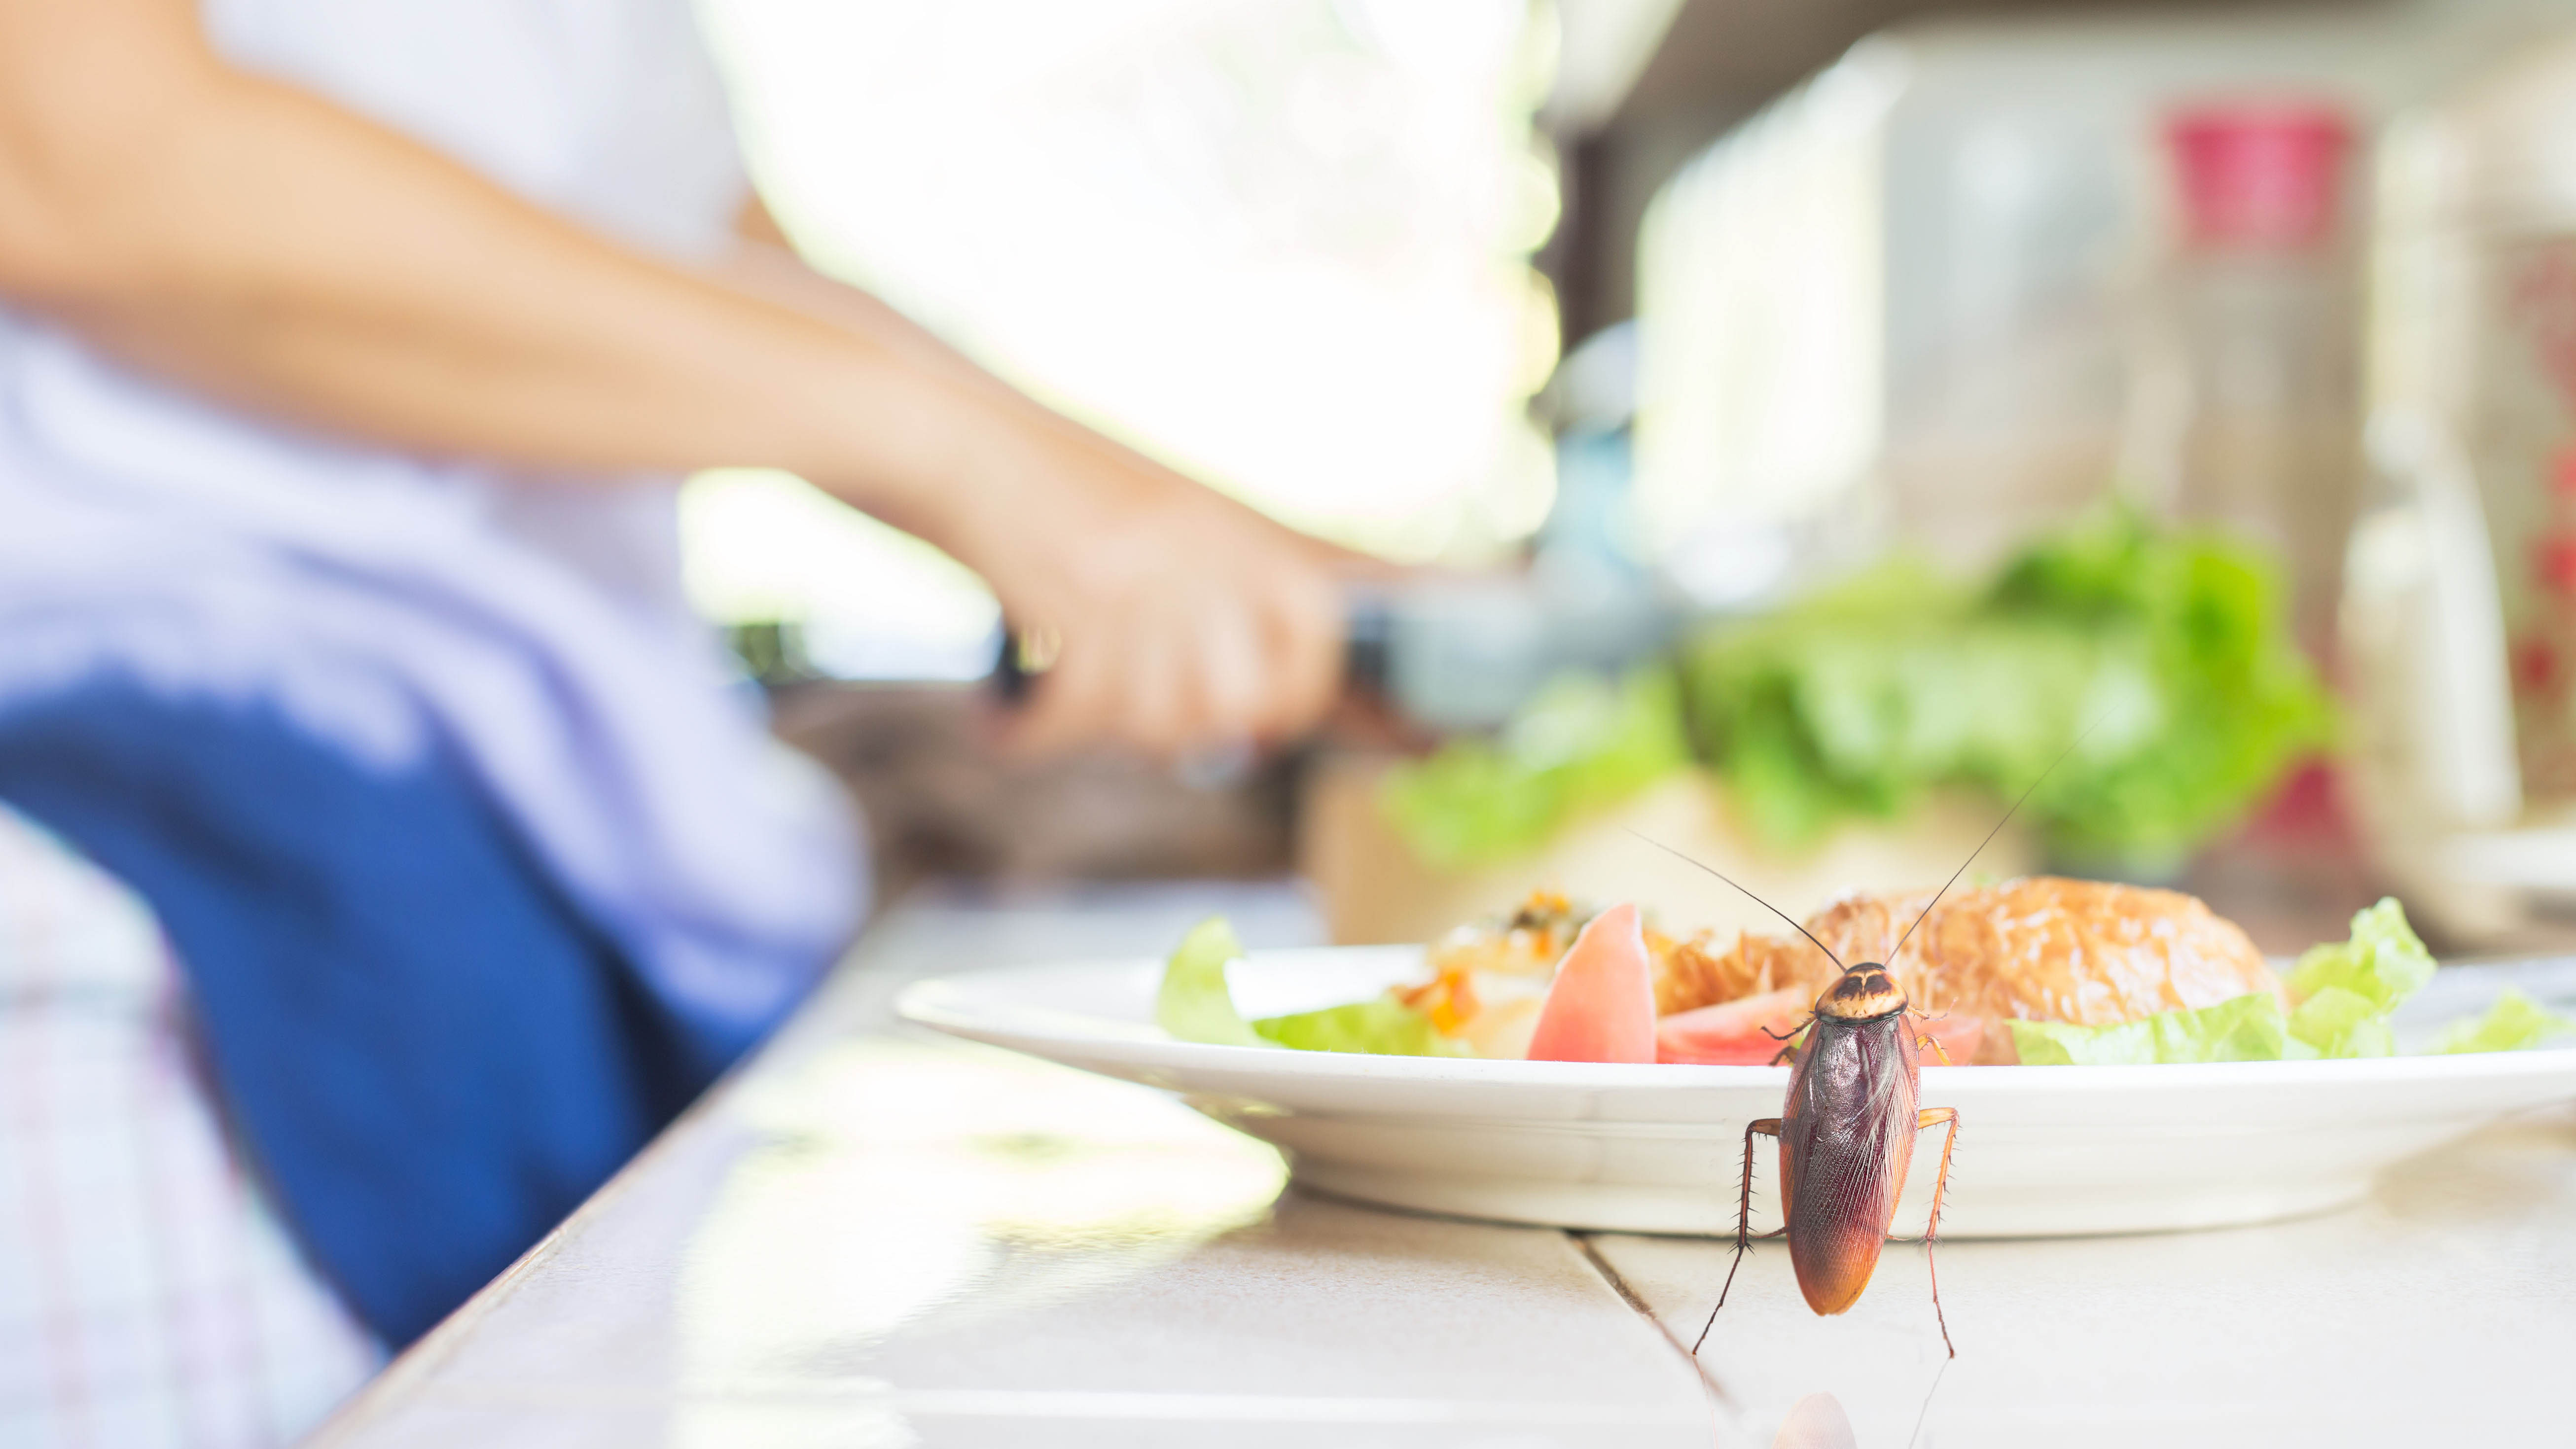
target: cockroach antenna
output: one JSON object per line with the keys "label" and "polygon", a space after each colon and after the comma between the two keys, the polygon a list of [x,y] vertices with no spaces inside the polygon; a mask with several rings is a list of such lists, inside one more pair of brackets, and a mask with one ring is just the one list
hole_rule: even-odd
{"label": "cockroach antenna", "polygon": [[1664,843],[1631,829],[1627,833],[1726,883],[1781,919],[1825,953],[1838,970],[1848,970],[1832,950],[1797,921],[1739,883],[1713,868]]}
{"label": "cockroach antenna", "polygon": [[2099,725],[2099,718],[2082,730],[2022,793],[1926,906],[1889,953],[1886,964],[1892,969],[1905,944],[1942,898],[2031,796]]}

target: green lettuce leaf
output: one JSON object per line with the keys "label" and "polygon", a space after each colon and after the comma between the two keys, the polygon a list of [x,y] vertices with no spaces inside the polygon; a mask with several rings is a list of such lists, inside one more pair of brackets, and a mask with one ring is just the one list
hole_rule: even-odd
{"label": "green lettuce leaf", "polygon": [[2395,1054],[2390,1013],[2430,979],[2436,964],[2391,897],[2354,915],[2348,941],[2318,945],[2303,953],[2288,983],[2297,1007],[2285,1013],[2270,993],[2253,993],[2201,1009],[2168,1011],[2127,1023],[2098,1027],[2019,1021],[2009,1022],[2021,1060],[2028,1064],[2163,1064],[2218,1061],[2376,1057]]}
{"label": "green lettuce leaf", "polygon": [[2394,1056],[2395,1042],[2383,1008],[2360,992],[2329,986],[2302,1001],[2290,1014],[2288,1028],[2294,1044],[2307,1050],[2293,1054],[2298,1057],[2347,1058]]}
{"label": "green lettuce leaf", "polygon": [[2366,1000],[2378,1013],[2385,1014],[2430,981],[2436,966],[2432,956],[2412,930],[2397,900],[2388,897],[2354,915],[2348,942],[2318,945],[2301,954],[2288,982],[2294,998],[2304,1003],[2330,989],[2352,992]]}
{"label": "green lettuce leaf", "polygon": [[1243,1020],[1232,1000],[1225,976],[1226,965],[1244,953],[1228,921],[1219,915],[1195,925],[1169,959],[1156,998],[1155,1022],[1174,1038],[1189,1042],[1260,1047],[1270,1044]]}
{"label": "green lettuce leaf", "polygon": [[1245,1021],[1232,999],[1224,970],[1244,953],[1228,921],[1220,915],[1194,926],[1168,961],[1156,998],[1155,1022],[1174,1038],[1196,1043],[1396,1055],[1468,1055],[1468,1049],[1441,1036],[1426,1016],[1391,995],[1318,1010]]}
{"label": "green lettuce leaf", "polygon": [[2263,552],[2215,535],[2164,531],[2135,509],[2113,507],[2034,542],[1982,586],[1948,577],[1912,558],[1891,558],[1771,614],[1709,625],[1677,648],[1674,669],[1645,669],[1616,685],[1590,676],[1558,680],[1494,739],[1462,739],[1389,777],[1381,802],[1387,818],[1422,861],[1458,870],[1530,854],[1585,811],[1623,799],[1696,758],[1719,772],[1749,829],[1772,845],[1801,846],[1847,818],[1898,816],[1932,789],[1963,786],[2015,798],[2090,724],[2092,730],[2025,807],[2060,857],[2150,874],[2172,866],[2255,804],[2298,761],[2333,740],[2332,700],[2290,634],[2273,563]]}
{"label": "green lettuce leaf", "polygon": [[2059,856],[2148,871],[2174,864],[2252,805],[2298,760],[2332,739],[2331,699],[2291,637],[2269,559],[2218,536],[2162,532],[2134,510],[2114,509],[2033,543],[1982,590],[1947,578],[1909,559],[1889,560],[1771,616],[1710,626],[1683,648],[1684,693],[1696,754],[1720,770],[1741,813],[1758,834],[1779,844],[1800,845],[1847,817],[1898,815],[1934,787],[1970,785],[2009,800],[2036,779],[2088,723],[2093,730],[2024,808]]}
{"label": "green lettuce leaf", "polygon": [[2554,1014],[2518,990],[2507,988],[2483,1017],[2456,1021],[2444,1029],[2432,1048],[2437,1054],[2523,1050],[2538,1046],[2551,1037],[2576,1032],[2576,1020]]}
{"label": "green lettuce leaf", "polygon": [[1429,757],[1390,772],[1380,796],[1381,809],[1417,857],[1444,870],[1466,868],[1530,853],[1578,815],[1627,799],[1689,763],[1677,678],[1667,667],[1642,669],[1615,683],[1594,675],[1568,675],[1547,685],[1494,739],[1464,738],[1451,741]]}
{"label": "green lettuce leaf", "polygon": [[1253,1022],[1253,1030],[1276,1045],[1303,1050],[1422,1056],[1460,1056],[1470,1054],[1468,1049],[1443,1037],[1425,1015],[1392,996],[1382,997],[1309,1012],[1266,1018]]}
{"label": "green lettuce leaf", "polygon": [[2277,1000],[2269,993],[2253,993],[2203,1008],[2163,1012],[2131,1022],[2096,1027],[2018,1020],[2008,1021],[2021,1062],[2030,1065],[2141,1065],[2282,1059],[2291,1046],[2287,1022]]}

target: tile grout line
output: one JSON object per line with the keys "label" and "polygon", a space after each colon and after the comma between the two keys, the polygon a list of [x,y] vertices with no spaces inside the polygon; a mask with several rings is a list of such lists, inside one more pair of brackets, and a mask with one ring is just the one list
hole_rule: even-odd
{"label": "tile grout line", "polygon": [[1578,1251],[1622,1301],[1649,1323],[1661,1339],[1686,1363],[1716,1406],[1732,1402],[1720,1384],[1701,1361],[1684,1347],[1673,1332],[1596,1247],[1593,1233],[1567,1230],[1566,1234]]}

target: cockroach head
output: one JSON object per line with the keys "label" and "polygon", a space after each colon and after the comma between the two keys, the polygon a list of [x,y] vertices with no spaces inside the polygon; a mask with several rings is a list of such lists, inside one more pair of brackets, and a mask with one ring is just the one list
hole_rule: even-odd
{"label": "cockroach head", "polygon": [[1898,1014],[1908,1008],[1909,999],[1885,966],[1877,963],[1859,963],[1848,968],[1815,1002],[1815,1014],[1847,1022],[1874,1020]]}

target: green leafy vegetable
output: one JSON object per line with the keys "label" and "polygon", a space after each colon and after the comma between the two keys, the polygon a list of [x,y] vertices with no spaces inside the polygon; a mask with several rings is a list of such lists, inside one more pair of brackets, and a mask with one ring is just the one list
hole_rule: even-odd
{"label": "green leafy vegetable", "polygon": [[1247,1023],[1232,1000],[1225,974],[1226,965],[1244,953],[1225,918],[1212,917],[1193,928],[1169,959],[1156,997],[1156,1023],[1176,1039],[1197,1043],[1397,1055],[1466,1055],[1467,1049],[1442,1037],[1425,1016],[1391,995],[1314,1011],[1266,1018]]}
{"label": "green leafy vegetable", "polygon": [[2576,1021],[2550,1012],[2520,991],[2508,988],[2481,1019],[2455,1021],[2435,1040],[2434,1051],[2444,1053],[2506,1051],[2530,1049],[2555,1036],[2576,1032]]}
{"label": "green leafy vegetable", "polygon": [[2430,981],[2436,968],[2434,959],[2409,924],[2400,904],[2392,897],[2381,900],[2353,916],[2349,941],[2317,945],[2302,953],[2288,981],[2293,996],[2304,1001],[2330,988],[2351,991],[2365,998],[2379,1011],[2387,1012]]}
{"label": "green leafy vegetable", "polygon": [[2389,1018],[2398,1005],[2429,981],[2436,965],[2393,898],[2386,898],[2354,915],[2348,941],[2314,946],[2302,955],[2288,983],[2296,1007],[2286,1014],[2270,993],[2254,993],[2195,1010],[2171,1010],[2127,1023],[2096,1027],[2021,1021],[2009,1022],[2020,1058],[2025,1064],[2165,1064],[2191,1062],[2371,1057],[2395,1054]]}
{"label": "green leafy vegetable", "polygon": [[2384,1011],[2365,995],[2338,987],[2326,987],[2298,1004],[2289,1017],[2289,1030],[2297,1057],[2346,1058],[2394,1056],[2395,1042]]}
{"label": "green leafy vegetable", "polygon": [[1225,975],[1226,964],[1244,954],[1228,920],[1220,916],[1202,921],[1189,932],[1169,960],[1156,997],[1156,1023],[1177,1040],[1210,1044],[1260,1046],[1267,1044],[1240,1015],[1231,998]]}
{"label": "green leafy vegetable", "polygon": [[1419,858],[1442,868],[1462,868],[1512,857],[1536,849],[1577,814],[1628,798],[1689,762],[1677,678],[1668,668],[1648,668],[1616,682],[1589,675],[1569,675],[1548,685],[1495,739],[1457,739],[1419,763],[1400,768],[1387,779],[1381,804]]}
{"label": "green leafy vegetable", "polygon": [[2261,554],[2215,537],[2160,533],[2133,510],[2113,510],[2028,548],[1983,589],[1964,586],[1909,560],[1888,561],[1794,607],[1759,620],[1711,628],[1685,650],[1686,699],[1698,753],[1722,771],[1752,827],[1777,843],[1802,843],[1844,817],[1895,815],[1934,786],[1972,784],[2009,798],[2038,776],[2088,723],[2094,731],[2026,807],[2062,854],[2150,869],[2175,862],[2246,809],[2298,758],[2329,740],[2330,700],[2287,632],[2273,574]]}
{"label": "green leafy vegetable", "polygon": [[2347,943],[2315,945],[2300,956],[2287,984],[2298,1005],[2290,1019],[2291,1035],[2323,1058],[2393,1056],[2396,1046],[2387,1021],[2396,1006],[2428,982],[2436,968],[2434,958],[2412,930],[2395,898],[2385,898],[2355,915]]}
{"label": "green leafy vegetable", "polygon": [[2168,1011],[2130,1022],[2095,1027],[2017,1020],[2008,1022],[2020,1060],[2026,1065],[2137,1065],[2282,1059],[2290,1046],[2287,1023],[2277,1000],[2267,993],[2252,993],[2200,1009]]}
{"label": "green leafy vegetable", "polygon": [[1255,1022],[1252,1029],[1276,1045],[1303,1050],[1422,1056],[1460,1056],[1472,1054],[1462,1045],[1450,1042],[1435,1029],[1428,1017],[1392,996],[1381,997],[1310,1012],[1266,1018]]}
{"label": "green leafy vegetable", "polygon": [[2161,532],[2135,510],[2114,508],[2032,545],[1981,588],[1947,578],[1913,559],[1893,558],[1772,615],[1710,627],[1678,651],[1679,673],[1648,669],[1615,686],[1589,676],[1558,681],[1494,740],[1460,740],[1389,779],[1383,804],[1416,855],[1443,869],[1475,866],[1532,852],[1579,813],[1626,798],[1696,756],[1722,774],[1751,829],[1776,845],[1802,845],[1844,818],[1896,816],[1933,788],[1965,785],[2010,798],[2039,776],[2089,723],[2093,731],[2027,806],[2060,855],[2147,872],[2170,867],[2252,805],[2298,759],[2330,741],[2331,701],[2288,633],[2273,569],[2261,552],[2214,536]]}

